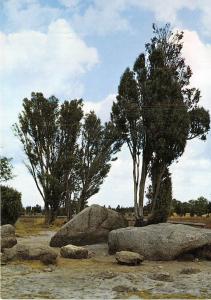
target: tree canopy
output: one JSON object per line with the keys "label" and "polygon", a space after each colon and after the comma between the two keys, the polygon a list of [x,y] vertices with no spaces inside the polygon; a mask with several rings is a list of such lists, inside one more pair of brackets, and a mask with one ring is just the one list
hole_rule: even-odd
{"label": "tree canopy", "polygon": [[82,99],[66,101],[59,106],[59,100],[55,97],[45,98],[42,93],[32,93],[31,99],[24,98],[23,103],[23,110],[19,117],[19,123],[14,125],[14,129],[23,146],[28,161],[26,165],[33,178],[45,204],[46,218],[47,222],[52,223],[60,206],[65,205],[69,219],[71,217],[72,209],[77,201],[78,211],[84,208],[89,198],[93,195],[98,192],[100,187],[108,173],[111,167],[110,163],[114,158],[115,153],[120,149],[121,143],[116,142],[115,129],[111,123],[102,124],[93,111],[84,116]]}
{"label": "tree canopy", "polygon": [[[190,80],[192,73],[190,67],[186,64],[182,54],[182,46],[183,32],[172,32],[168,24],[163,28],[159,28],[153,25],[153,31],[154,35],[150,42],[146,44],[145,53],[141,53],[136,60],[132,70],[127,68],[121,78],[117,97],[117,101],[113,103],[112,112],[112,120],[119,130],[123,139],[127,144],[131,154],[133,162],[134,196],[135,211],[137,219],[143,220],[143,203],[146,178],[149,173],[152,183],[152,220],[156,209],[159,198],[160,188],[163,177],[169,166],[181,156],[184,152],[187,141],[197,137],[202,140],[206,140],[206,135],[210,128],[210,119],[209,112],[199,106],[200,92],[198,89],[190,87]],[[140,156],[142,162],[140,165]]]}

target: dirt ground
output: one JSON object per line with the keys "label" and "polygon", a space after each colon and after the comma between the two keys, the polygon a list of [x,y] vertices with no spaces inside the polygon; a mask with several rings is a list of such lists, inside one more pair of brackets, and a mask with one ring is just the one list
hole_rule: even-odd
{"label": "dirt ground", "polygon": [[[4,299],[96,299],[151,299],[155,298],[187,299],[204,299],[211,298],[211,261],[177,262],[179,261],[161,262],[144,261],[142,265],[138,266],[127,266],[117,265],[114,256],[108,255],[107,248],[107,244],[96,244],[98,245],[86,246],[93,254],[92,258],[81,260],[65,259],[59,256],[57,266],[46,267],[37,261],[16,261],[2,266],[1,271],[1,298]],[[50,239],[54,231],[44,231],[36,235],[17,238],[19,243],[37,245],[48,245]],[[191,269],[185,274],[180,273],[187,268]]]}

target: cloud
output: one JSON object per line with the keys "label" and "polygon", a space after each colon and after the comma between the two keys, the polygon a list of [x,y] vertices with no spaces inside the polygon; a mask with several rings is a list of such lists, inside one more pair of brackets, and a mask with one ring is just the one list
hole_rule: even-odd
{"label": "cloud", "polygon": [[[198,11],[198,22],[201,23],[201,29],[204,34],[211,35],[211,1],[207,0],[200,1],[198,0],[174,0],[176,1],[168,0],[165,1],[161,0],[115,0],[111,1],[101,0],[102,1],[93,0],[87,7],[82,13],[79,11],[72,15],[70,20],[77,30],[82,33],[87,35],[94,34],[104,35],[120,31],[133,30],[130,23],[131,19],[128,12],[132,9],[140,12],[143,11],[151,11],[154,15],[156,21],[165,22],[170,22],[174,25],[183,24],[182,19],[178,14],[185,9],[192,11]],[[78,6],[83,1],[77,1]],[[66,0],[60,0],[67,2]]]}
{"label": "cloud", "polygon": [[99,102],[85,101],[84,105],[84,109],[85,113],[87,113],[92,110],[94,110],[98,116],[99,117],[100,117],[103,122],[109,121],[110,117],[111,109],[113,102],[116,98],[116,95],[114,94],[110,94],[104,99]]}
{"label": "cloud", "polygon": [[[84,41],[79,37],[65,20],[60,19],[54,22],[49,25],[47,33],[43,33],[38,31],[32,31],[28,30],[9,34],[0,33],[0,45],[2,53],[2,62],[0,68],[1,76],[11,83],[14,79],[21,90],[24,86],[25,94],[33,90],[38,91],[45,90],[47,94],[52,94],[59,90],[64,95],[70,95],[82,94],[76,90],[80,85],[77,79],[82,75],[88,71],[99,62],[98,54],[96,48],[88,47]],[[75,84],[71,86],[71,81]]]}
{"label": "cloud", "polygon": [[2,0],[2,13],[6,20],[4,27],[5,27],[5,30],[10,32],[18,30],[19,31],[27,28],[29,30],[39,30],[43,29],[50,23],[61,17],[63,11],[57,7],[52,6],[48,5],[41,5],[40,0]]}

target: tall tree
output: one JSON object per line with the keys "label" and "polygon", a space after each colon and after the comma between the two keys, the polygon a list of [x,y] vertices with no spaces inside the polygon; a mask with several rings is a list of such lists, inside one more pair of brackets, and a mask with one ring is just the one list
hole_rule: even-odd
{"label": "tall tree", "polygon": [[[19,117],[19,123],[14,125],[15,133],[19,138],[23,145],[28,161],[27,167],[33,178],[45,204],[46,222],[51,223],[54,221],[58,208],[65,197],[64,190],[67,194],[70,183],[66,181],[71,177],[71,166],[73,158],[73,153],[76,146],[76,142],[80,126],[80,122],[83,115],[82,108],[82,100],[73,100],[69,102],[65,102],[59,110],[58,99],[53,96],[47,99],[40,93],[32,93],[31,99],[24,98],[23,103],[23,110]],[[67,184],[68,188],[65,190],[65,184]]]}
{"label": "tall tree", "polygon": [[121,146],[121,141],[119,142],[117,137],[115,128],[111,122],[102,125],[100,120],[92,111],[83,118],[82,100],[76,100],[66,101],[60,106],[57,98],[51,97],[47,99],[40,93],[32,93],[31,99],[23,99],[23,110],[19,117],[19,123],[14,125],[15,133],[19,138],[23,145],[28,161],[27,167],[33,178],[45,204],[46,222],[51,224],[56,217],[58,209],[61,205],[65,206],[68,219],[70,219],[77,205],[77,211],[82,210],[90,197],[98,192],[111,167],[111,161],[116,159],[115,155]]}
{"label": "tall tree", "polygon": [[118,140],[114,126],[110,122],[103,125],[100,120],[92,110],[90,113],[86,115],[84,119],[84,123],[82,127],[78,150],[78,164],[76,165],[77,171],[77,175],[79,179],[78,200],[78,212],[85,208],[88,199],[99,191],[100,187],[111,168],[111,162],[117,158],[114,156],[119,150],[122,144]]}
{"label": "tall tree", "polygon": [[[161,183],[165,172],[173,162],[179,158],[184,152],[187,140],[198,137],[205,141],[209,127],[210,119],[208,111],[198,105],[200,97],[200,90],[190,87],[190,80],[192,73],[190,67],[186,65],[181,53],[182,49],[182,44],[183,32],[172,33],[168,24],[163,28],[158,28],[153,24],[154,35],[150,43],[146,44],[146,49],[145,53],[140,54],[136,60],[132,71],[128,68],[121,78],[119,91],[116,102],[113,106],[113,120],[119,129],[123,133],[123,137],[127,144],[140,145],[138,154],[142,150],[142,166],[140,180],[137,184],[138,190],[138,201],[134,197],[136,218],[141,220],[136,223],[141,224],[143,219],[143,204],[145,185],[147,175],[151,172],[152,186],[152,215],[155,215],[156,204],[160,190]],[[136,102],[136,113],[127,115],[128,110],[127,103]],[[135,134],[131,135],[132,124],[140,124],[139,131]],[[136,208],[138,202],[138,214]],[[130,73],[130,77],[125,75]],[[123,114],[124,118],[119,118]],[[136,127],[134,131],[138,130]]]}
{"label": "tall tree", "polygon": [[140,173],[140,157],[143,146],[144,139],[144,135],[142,115],[140,104],[140,96],[137,83],[133,72],[127,67],[121,78],[119,86],[118,91],[117,101],[113,103],[111,117],[112,121],[116,126],[117,130],[119,130],[119,134],[122,139],[127,145],[133,162],[133,184],[134,206],[136,219],[139,219],[140,215],[143,215],[143,205],[139,205],[138,200],[139,187]]}

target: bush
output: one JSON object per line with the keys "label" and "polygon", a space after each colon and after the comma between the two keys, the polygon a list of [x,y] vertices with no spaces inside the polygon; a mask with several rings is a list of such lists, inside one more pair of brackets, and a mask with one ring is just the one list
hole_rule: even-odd
{"label": "bush", "polygon": [[1,186],[1,225],[8,224],[10,224],[14,225],[18,218],[21,214],[22,210],[21,195],[18,191],[10,187],[5,186]]}

